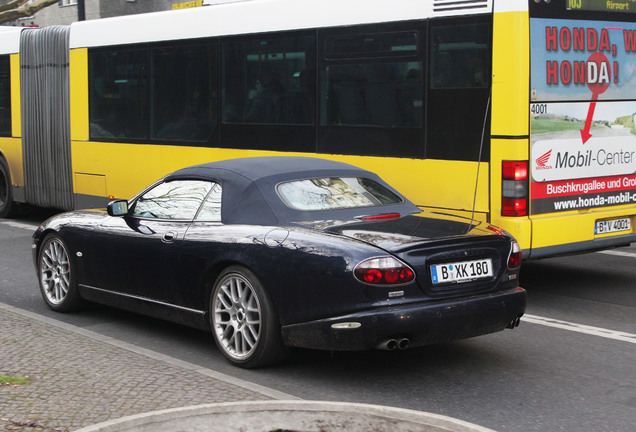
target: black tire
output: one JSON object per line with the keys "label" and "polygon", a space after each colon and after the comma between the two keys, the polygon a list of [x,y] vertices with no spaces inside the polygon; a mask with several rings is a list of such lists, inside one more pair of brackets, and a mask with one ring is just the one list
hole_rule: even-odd
{"label": "black tire", "polygon": [[75,310],[80,309],[84,302],[79,293],[76,278],[76,274],[74,262],[68,248],[62,239],[57,234],[51,234],[46,237],[39,251],[37,263],[38,280],[41,293],[48,307],[53,310],[59,312],[69,312]]}
{"label": "black tire", "polygon": [[279,319],[272,302],[256,276],[249,270],[241,266],[230,266],[220,274],[215,283],[210,298],[210,320],[213,334],[217,345],[223,354],[233,365],[245,368],[254,368],[272,364],[282,361],[287,352],[282,342]]}
{"label": "black tire", "polygon": [[11,175],[7,164],[4,158],[0,156],[0,218],[5,218],[15,216],[17,206],[13,201]]}

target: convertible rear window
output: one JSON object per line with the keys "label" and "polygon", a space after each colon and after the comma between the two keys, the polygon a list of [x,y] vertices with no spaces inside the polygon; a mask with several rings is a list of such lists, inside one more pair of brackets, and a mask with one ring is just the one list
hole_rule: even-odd
{"label": "convertible rear window", "polygon": [[291,181],[279,184],[277,190],[279,195],[286,205],[294,209],[308,211],[369,207],[397,204],[403,202],[400,197],[382,185],[372,180],[366,178],[344,177],[325,177]]}

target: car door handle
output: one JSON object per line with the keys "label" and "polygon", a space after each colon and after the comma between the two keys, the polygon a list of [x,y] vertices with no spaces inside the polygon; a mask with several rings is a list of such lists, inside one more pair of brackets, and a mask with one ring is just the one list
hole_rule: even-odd
{"label": "car door handle", "polygon": [[175,232],[168,232],[163,235],[163,241],[169,243],[175,241],[177,237],[177,233]]}

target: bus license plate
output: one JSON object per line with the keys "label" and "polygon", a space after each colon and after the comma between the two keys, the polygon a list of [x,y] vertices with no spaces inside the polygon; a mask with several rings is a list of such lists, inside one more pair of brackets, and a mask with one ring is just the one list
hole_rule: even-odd
{"label": "bus license plate", "polygon": [[492,260],[489,258],[479,260],[459,262],[447,264],[432,265],[430,268],[431,270],[432,284],[448,283],[458,283],[470,281],[477,279],[492,277],[493,275]]}
{"label": "bus license plate", "polygon": [[625,231],[631,231],[631,218],[621,218],[617,219],[596,221],[594,233],[599,234],[611,233]]}

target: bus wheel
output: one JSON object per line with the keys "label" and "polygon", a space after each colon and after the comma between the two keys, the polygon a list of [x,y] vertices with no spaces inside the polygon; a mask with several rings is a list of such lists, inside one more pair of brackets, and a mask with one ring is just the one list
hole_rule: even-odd
{"label": "bus wheel", "polygon": [[0,157],[0,218],[10,217],[14,215],[16,210],[16,205],[13,201],[12,192],[12,188],[10,172],[7,164],[4,158]]}

